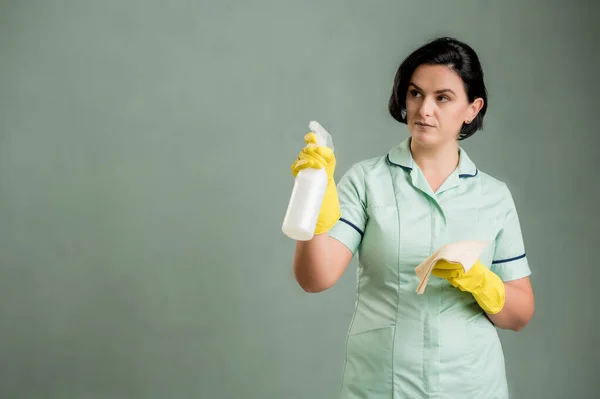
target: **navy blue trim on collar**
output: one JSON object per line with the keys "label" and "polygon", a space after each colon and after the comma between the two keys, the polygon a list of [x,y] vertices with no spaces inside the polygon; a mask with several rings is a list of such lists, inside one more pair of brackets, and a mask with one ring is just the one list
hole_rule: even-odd
{"label": "navy blue trim on collar", "polygon": [[[390,164],[400,167],[406,171],[412,171],[414,161],[411,154],[410,145],[412,138],[409,138],[403,141],[387,153],[386,158]],[[476,177],[478,174],[478,169],[463,148],[459,146],[459,162],[457,167],[457,171],[459,179]]]}
{"label": "navy blue trim on collar", "polygon": [[477,176],[478,172],[478,169],[476,169],[475,172],[475,174],[459,174],[459,178],[466,178],[473,177]]}
{"label": "navy blue trim on collar", "polygon": [[408,171],[412,171],[412,167],[407,166],[396,163],[391,160],[390,157],[389,152],[386,156],[388,162],[396,166],[398,166]]}
{"label": "navy blue trim on collar", "polygon": [[[389,154],[387,154],[386,157],[388,162],[396,166],[398,166],[408,171],[412,171],[412,167],[407,166],[396,163],[391,160]],[[478,169],[475,169],[475,173],[473,174],[469,174],[467,173],[463,174],[459,174],[459,178],[465,178],[476,177],[478,174]]]}

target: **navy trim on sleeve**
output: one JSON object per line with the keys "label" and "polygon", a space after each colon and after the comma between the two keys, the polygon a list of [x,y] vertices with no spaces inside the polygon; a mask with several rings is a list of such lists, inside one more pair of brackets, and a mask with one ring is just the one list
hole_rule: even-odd
{"label": "navy trim on sleeve", "polygon": [[516,257],[505,259],[500,260],[492,261],[492,264],[496,264],[505,263],[521,259],[525,257],[526,255],[525,253],[521,255]]}
{"label": "navy trim on sleeve", "polygon": [[340,218],[340,222],[341,221],[347,224],[356,230],[361,236],[362,238],[364,235],[364,233],[355,225],[347,220],[343,218]]}

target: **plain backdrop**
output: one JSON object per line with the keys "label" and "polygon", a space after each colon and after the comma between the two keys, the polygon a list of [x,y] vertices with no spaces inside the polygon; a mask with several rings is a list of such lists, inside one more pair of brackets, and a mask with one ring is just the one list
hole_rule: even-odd
{"label": "plain backdrop", "polygon": [[471,44],[481,57],[489,92],[489,108],[484,130],[462,144],[480,169],[508,183],[519,209],[537,303],[536,315],[523,332],[501,332],[512,399],[590,399],[599,391],[597,263],[591,254],[600,246],[598,128],[599,3],[590,1],[426,1],[123,0],[0,0],[0,397],[13,399],[163,399],[168,398],[327,399],[336,397],[341,380],[346,333],[354,307],[356,280],[355,260],[336,286],[321,294],[307,294],[298,287],[292,275],[293,242],[282,234],[281,226],[293,184],[290,167],[302,145],[310,119],[319,121],[333,134],[338,162],[337,179],[356,161],[384,154],[409,134],[386,110],[396,67],[411,50],[440,35],[454,36]]}

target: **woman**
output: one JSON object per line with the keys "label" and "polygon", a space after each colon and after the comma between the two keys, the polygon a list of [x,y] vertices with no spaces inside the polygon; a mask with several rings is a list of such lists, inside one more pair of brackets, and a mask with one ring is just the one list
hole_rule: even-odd
{"label": "woman", "polygon": [[[401,398],[488,399],[508,397],[504,358],[495,327],[519,331],[527,325],[534,312],[534,301],[518,216],[510,191],[504,183],[479,170],[458,143],[480,130],[488,104],[482,69],[476,53],[466,44],[451,38],[439,38],[416,50],[403,61],[396,75],[388,109],[394,118],[408,127],[411,136],[385,155],[355,163],[336,186],[333,178],[336,159],[327,147],[307,146],[291,167],[294,177],[301,169],[327,167],[329,183],[313,240],[297,243],[294,264],[295,278],[306,292],[321,292],[336,283],[357,252],[359,256],[356,309],[348,332],[341,398]],[[419,281],[414,268],[443,245],[461,240],[484,240],[489,243],[468,273],[459,265],[442,261],[437,263],[423,296],[415,293]],[[316,143],[314,133],[305,136],[306,143]]]}

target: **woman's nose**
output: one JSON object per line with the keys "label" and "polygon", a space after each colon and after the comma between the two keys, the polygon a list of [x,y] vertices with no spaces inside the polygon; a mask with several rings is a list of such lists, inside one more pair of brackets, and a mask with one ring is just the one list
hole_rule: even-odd
{"label": "woman's nose", "polygon": [[428,117],[432,115],[435,104],[433,100],[428,98],[425,98],[420,107],[419,112],[422,117]]}

